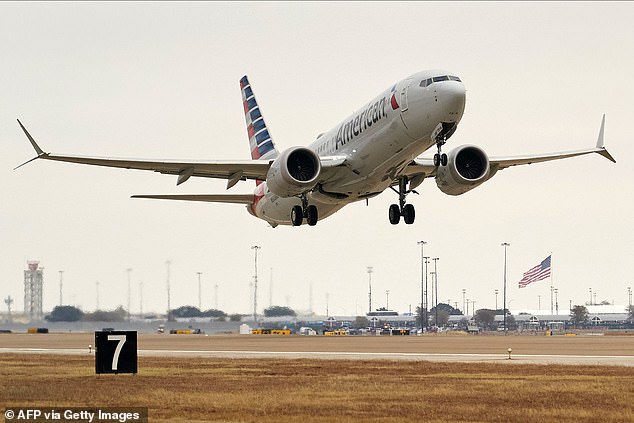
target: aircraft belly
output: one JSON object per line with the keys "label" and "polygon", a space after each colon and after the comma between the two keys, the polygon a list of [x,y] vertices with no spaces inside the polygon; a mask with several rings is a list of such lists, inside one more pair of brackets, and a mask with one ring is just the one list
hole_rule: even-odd
{"label": "aircraft belly", "polygon": [[[382,191],[390,186],[404,168],[415,158],[431,147],[433,143],[429,136],[417,140],[413,140],[399,131],[391,137],[379,137],[369,140],[355,150],[350,156],[349,165],[321,186],[323,191],[335,194],[344,194],[354,197],[362,197],[369,194]],[[376,154],[377,151],[385,151],[389,154]]]}
{"label": "aircraft belly", "polygon": [[[301,205],[301,201],[298,197],[282,198],[268,192],[258,203],[256,207],[256,216],[268,222],[273,225],[291,225],[290,215],[292,207],[297,205]],[[320,202],[311,197],[309,204],[317,206],[318,214],[320,221],[331,215],[350,202],[345,200],[332,204]]]}

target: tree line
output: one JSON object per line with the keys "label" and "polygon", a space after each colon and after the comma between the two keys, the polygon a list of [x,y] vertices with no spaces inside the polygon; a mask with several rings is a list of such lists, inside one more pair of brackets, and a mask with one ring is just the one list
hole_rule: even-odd
{"label": "tree line", "polygon": [[[112,311],[98,310],[91,312],[84,312],[76,307],[67,305],[65,306],[56,306],[49,315],[45,316],[45,320],[52,322],[99,321],[102,322],[122,322],[127,320],[128,314],[126,310],[121,306]],[[234,314],[228,315],[223,310],[211,309],[202,311],[196,307],[187,305],[176,308],[170,311],[170,320],[176,318],[208,318],[223,321],[240,321],[244,314]],[[296,316],[296,312],[289,307],[273,306],[264,310],[264,317]]]}

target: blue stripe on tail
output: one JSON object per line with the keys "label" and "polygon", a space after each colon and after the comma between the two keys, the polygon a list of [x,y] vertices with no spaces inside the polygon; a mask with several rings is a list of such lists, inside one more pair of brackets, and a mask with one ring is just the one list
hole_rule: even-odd
{"label": "blue stripe on tail", "polygon": [[256,160],[261,159],[269,159],[277,157],[279,153],[276,148],[269,131],[262,116],[261,111],[258,105],[247,77],[246,74],[240,81],[245,118],[252,159]]}

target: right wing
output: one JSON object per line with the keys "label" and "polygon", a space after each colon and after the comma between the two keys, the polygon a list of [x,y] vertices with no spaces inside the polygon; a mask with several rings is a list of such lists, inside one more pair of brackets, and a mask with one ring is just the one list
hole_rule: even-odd
{"label": "right wing", "polygon": [[[227,189],[236,185],[238,181],[250,179],[266,181],[267,173],[274,160],[248,160],[201,162],[181,162],[136,160],[55,155],[43,151],[19,120],[17,121],[37,153],[36,157],[15,168],[16,169],[36,159],[41,159],[107,167],[152,171],[164,174],[178,175],[177,185],[182,184],[193,176],[228,180]],[[323,173],[322,177],[327,178],[334,171],[345,164],[346,156],[326,156],[320,158]],[[213,201],[211,200],[197,200],[201,201]]]}
{"label": "right wing", "polygon": [[228,179],[227,189],[233,187],[238,181],[248,179],[265,180],[272,161],[256,160],[197,162],[176,162],[135,160],[100,158],[56,155],[44,152],[18,119],[17,121],[37,153],[36,157],[17,167],[16,169],[36,159],[41,159],[107,167],[153,171],[164,174],[178,175],[177,186],[183,183],[193,176],[223,179]]}

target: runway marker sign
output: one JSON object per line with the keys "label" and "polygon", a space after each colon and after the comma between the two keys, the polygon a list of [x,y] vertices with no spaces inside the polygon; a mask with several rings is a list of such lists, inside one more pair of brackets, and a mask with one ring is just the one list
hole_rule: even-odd
{"label": "runway marker sign", "polygon": [[95,331],[95,365],[97,374],[106,373],[137,373],[137,331]]}

